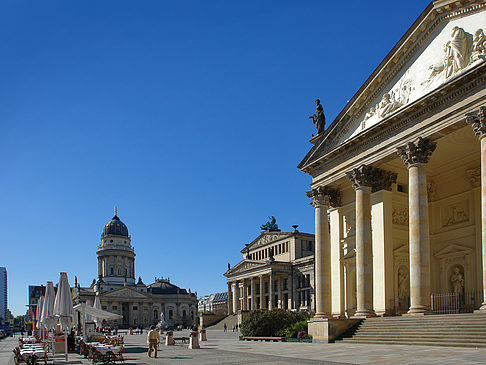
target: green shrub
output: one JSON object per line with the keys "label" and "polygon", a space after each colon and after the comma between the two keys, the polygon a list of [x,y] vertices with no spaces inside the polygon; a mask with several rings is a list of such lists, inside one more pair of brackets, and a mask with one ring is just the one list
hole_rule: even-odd
{"label": "green shrub", "polygon": [[256,310],[250,311],[242,323],[240,328],[243,336],[283,336],[282,331],[298,322],[305,322],[311,316],[306,312],[294,312],[283,309],[276,309],[268,310],[265,309],[261,310]]}
{"label": "green shrub", "polygon": [[307,320],[303,320],[295,323],[279,331],[279,336],[284,336],[287,338],[298,338],[298,334],[299,332],[303,332],[307,333],[308,332],[307,325]]}

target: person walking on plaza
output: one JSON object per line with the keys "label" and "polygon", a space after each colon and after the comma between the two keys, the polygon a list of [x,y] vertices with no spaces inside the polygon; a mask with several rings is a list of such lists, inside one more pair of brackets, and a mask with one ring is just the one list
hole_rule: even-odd
{"label": "person walking on plaza", "polygon": [[225,322],[224,325],[224,332],[227,332],[227,326]]}
{"label": "person walking on plaza", "polygon": [[160,335],[158,331],[157,332],[154,325],[152,325],[151,328],[148,333],[147,338],[147,342],[149,345],[148,356],[151,357],[152,351],[153,348],[155,352],[154,356],[156,359],[157,355],[157,348],[158,344],[160,341]]}

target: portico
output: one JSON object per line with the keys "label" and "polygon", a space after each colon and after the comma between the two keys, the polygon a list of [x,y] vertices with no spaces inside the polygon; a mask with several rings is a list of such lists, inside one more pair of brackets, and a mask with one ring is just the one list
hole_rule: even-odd
{"label": "portico", "polygon": [[363,317],[404,314],[418,316],[431,313],[441,313],[452,301],[434,302],[436,295],[448,294],[457,299],[457,311],[471,311],[479,306],[476,293],[483,290],[481,311],[486,309],[486,155],[486,88],[486,50],[478,46],[484,25],[485,4],[456,3],[450,2],[433,2],[410,29],[326,130],[320,132],[310,140],[313,146],[298,168],[312,176],[311,190],[308,194],[315,209],[316,255],[316,317],[326,318]]}

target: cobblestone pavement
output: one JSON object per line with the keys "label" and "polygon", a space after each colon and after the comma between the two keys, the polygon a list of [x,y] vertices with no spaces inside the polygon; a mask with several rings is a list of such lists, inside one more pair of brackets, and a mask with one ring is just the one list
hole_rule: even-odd
{"label": "cobblestone pavement", "polygon": [[[180,364],[196,364],[200,365],[221,364],[326,364],[330,365],[343,364],[470,364],[486,364],[486,349],[395,345],[375,345],[338,343],[334,344],[288,343],[250,342],[239,342],[237,333],[218,330],[207,330],[208,341],[201,344],[201,349],[189,350],[186,345],[179,344],[168,347],[160,345],[157,358],[148,358],[147,353],[146,335],[129,335],[125,336],[126,350],[124,355],[127,365]],[[12,350],[17,344],[17,338],[11,338],[0,341],[0,365],[13,365]],[[90,364],[91,362],[76,354],[69,354],[69,364]],[[63,356],[58,354],[48,364],[65,364]],[[189,334],[186,332],[175,332],[176,337]]]}

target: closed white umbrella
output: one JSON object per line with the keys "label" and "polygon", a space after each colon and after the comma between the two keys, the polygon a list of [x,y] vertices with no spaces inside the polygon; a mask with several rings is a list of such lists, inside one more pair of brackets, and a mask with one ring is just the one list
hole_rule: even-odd
{"label": "closed white umbrella", "polygon": [[72,323],[73,310],[72,297],[67,275],[65,272],[61,272],[58,287],[57,292],[54,303],[54,316],[58,318],[60,324],[63,331],[71,329]]}
{"label": "closed white umbrella", "polygon": [[47,284],[46,291],[44,299],[42,314],[41,318],[41,322],[46,329],[50,330],[54,330],[56,326],[56,319],[54,316],[54,309],[55,293],[53,283],[52,281],[48,281]]}
{"label": "closed white umbrella", "polygon": [[73,307],[71,292],[68,279],[66,272],[61,272],[59,280],[58,287],[54,303],[54,315],[59,321],[61,328],[64,333],[65,337],[65,351],[66,363],[68,360],[67,331],[70,330],[72,325]]}
{"label": "closed white umbrella", "polygon": [[36,317],[35,315],[37,329],[40,330],[41,328],[41,320],[43,304],[44,300],[44,296],[40,296],[40,297],[37,303],[36,313]]}
{"label": "closed white umbrella", "polygon": [[[97,296],[96,294],[95,299],[93,304],[93,308],[97,309],[102,310],[102,308],[98,294]],[[103,319],[99,317],[94,317],[94,322],[96,323],[96,327],[99,327]]]}

